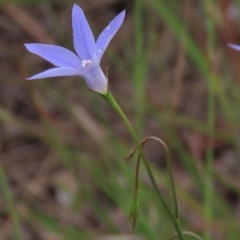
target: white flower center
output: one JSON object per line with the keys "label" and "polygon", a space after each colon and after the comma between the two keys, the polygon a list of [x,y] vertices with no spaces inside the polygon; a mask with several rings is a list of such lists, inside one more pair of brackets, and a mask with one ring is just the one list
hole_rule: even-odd
{"label": "white flower center", "polygon": [[91,60],[82,60],[82,67],[87,67],[93,62]]}

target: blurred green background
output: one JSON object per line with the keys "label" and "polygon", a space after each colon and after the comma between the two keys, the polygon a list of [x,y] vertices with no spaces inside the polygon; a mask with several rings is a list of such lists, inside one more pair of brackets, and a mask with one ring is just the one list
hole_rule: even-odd
{"label": "blurred green background", "polygon": [[[112,108],[99,96],[88,91],[85,82],[78,77],[56,78],[25,82],[25,78],[50,68],[51,64],[29,52],[24,47],[23,43],[40,43],[60,45],[73,51],[71,20],[72,7],[75,2],[82,8],[96,37],[118,13],[126,8],[126,17],[122,26],[111,42],[101,62],[102,69],[108,72],[110,88],[136,130],[140,139],[152,134],[164,140],[170,149],[180,211],[182,229],[197,233],[205,239],[240,240],[240,80],[240,53],[229,48],[226,43],[240,44],[240,0],[181,0],[134,0],[74,0],[24,0],[8,1],[1,0],[0,11],[0,239],[49,240],[71,240],[80,239],[109,240],[168,239],[174,234],[174,230],[157,199],[144,168],[140,171],[140,203],[138,227],[133,234],[129,228],[127,219],[133,195],[136,158],[128,162],[123,161],[134,144],[124,124]],[[171,206],[172,199],[168,185],[168,176],[164,152],[158,144],[153,142],[146,145],[145,152],[157,180],[159,188]],[[185,239],[194,239],[189,236]]]}

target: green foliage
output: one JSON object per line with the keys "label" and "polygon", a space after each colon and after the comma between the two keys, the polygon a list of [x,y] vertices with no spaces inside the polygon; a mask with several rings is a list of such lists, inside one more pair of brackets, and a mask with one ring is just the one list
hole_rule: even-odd
{"label": "green foliage", "polygon": [[[240,53],[235,52],[234,59],[227,48],[225,19],[220,4],[216,1],[198,1],[197,7],[193,7],[189,1],[178,1],[150,0],[148,1],[136,1],[128,8],[126,21],[103,58],[103,69],[108,66],[110,87],[141,137],[152,134],[164,139],[170,150],[173,161],[173,175],[175,175],[177,196],[180,204],[180,221],[183,229],[193,232],[208,239],[221,239],[236,240],[240,238],[237,205],[233,203],[235,198],[240,201],[238,168],[240,144],[239,138],[240,100],[239,95],[238,68]],[[1,67],[1,84],[0,111],[1,145],[3,158],[0,170],[1,175],[0,202],[0,213],[7,212],[15,228],[11,237],[21,239],[19,228],[28,232],[42,232],[64,239],[100,239],[107,235],[124,235],[130,231],[127,222],[134,192],[134,179],[136,159],[125,163],[124,158],[134,145],[124,125],[102,98],[85,90],[78,78],[35,81],[27,83],[22,79],[43,65],[37,58],[30,58],[23,49],[22,42],[29,42],[28,35],[21,29],[16,31],[12,24],[5,26],[12,37],[17,36],[12,46],[7,45],[0,49]],[[144,168],[141,165],[139,191],[138,214],[134,211],[133,226],[138,221],[135,233],[146,239],[168,239],[175,233],[150,184]],[[64,23],[70,14],[52,7],[53,3],[70,5],[69,1],[11,0],[0,0],[0,4],[13,3],[41,7],[44,18],[40,23],[43,27],[47,26],[50,35],[59,36],[56,42],[61,41],[71,47],[72,35]],[[168,187],[169,179],[162,150],[153,144],[153,148],[146,148],[146,154],[160,190],[173,210],[171,193]],[[112,13],[101,15],[111,9],[119,9],[118,5],[95,5],[84,5],[89,12],[89,20],[96,25],[95,32],[105,26],[104,22],[111,18]],[[230,148],[230,156],[223,161],[214,155],[220,147],[221,152],[226,148]],[[11,90],[4,103],[2,98],[7,88]],[[215,145],[205,146],[209,136]],[[236,27],[240,28],[240,19],[234,21]],[[4,44],[8,44],[12,38],[8,36]],[[230,1],[239,7],[240,1]],[[183,63],[183,73],[177,68]],[[213,10],[212,14],[207,13],[208,8]],[[14,101],[18,103],[17,107],[11,105]],[[6,32],[0,38],[5,40]],[[0,239],[3,231],[0,225]],[[6,54],[7,46],[11,54]],[[20,42],[18,33],[22,33]],[[185,239],[194,239],[190,235]],[[99,8],[101,16],[97,16]],[[17,54],[13,53],[17,47]],[[226,197],[230,191],[230,197]],[[27,113],[23,114],[25,108]]]}

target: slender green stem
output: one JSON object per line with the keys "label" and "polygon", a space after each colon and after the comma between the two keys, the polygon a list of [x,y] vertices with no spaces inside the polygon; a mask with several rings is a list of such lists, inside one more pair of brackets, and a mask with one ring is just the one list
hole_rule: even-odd
{"label": "slender green stem", "polygon": [[135,189],[134,192],[133,201],[131,207],[129,218],[129,224],[132,231],[134,231],[136,228],[138,220],[138,210],[139,206],[138,201],[138,190]]}
{"label": "slender green stem", "polygon": [[136,194],[138,191],[138,184],[139,186],[138,182],[139,176],[140,162],[140,155],[137,160],[136,170],[135,177],[135,189],[134,187]]}
{"label": "slender green stem", "polygon": [[139,173],[140,167],[141,157],[142,156],[138,155],[137,164],[136,166],[135,179],[134,193],[133,200],[129,217],[129,223],[132,230],[133,232],[136,228],[138,219],[138,195],[139,177]]}
{"label": "slender green stem", "polygon": [[166,212],[174,226],[178,236],[180,240],[184,240],[184,239],[180,226],[179,221],[180,220],[175,218],[167,204],[163,197],[158,189],[156,182],[149,165],[148,164],[144,154],[141,146],[138,140],[134,130],[131,125],[128,119],[117,103],[114,98],[110,92],[108,92],[104,97],[103,95],[104,98],[117,112],[120,115],[128,129],[138,149],[139,153],[141,156],[143,162],[148,174],[154,189],[157,195],[159,200],[164,208]]}
{"label": "slender green stem", "polygon": [[170,178],[170,188],[171,188],[174,201],[174,215],[177,220],[179,217],[179,211],[178,207],[177,198],[175,187],[174,180],[172,172],[171,159],[169,151],[167,145],[161,139],[154,136],[149,136],[140,143],[145,145],[145,143],[149,140],[153,140],[158,142],[163,146],[167,162],[168,170]]}
{"label": "slender green stem", "polygon": [[204,194],[204,215],[206,226],[204,236],[204,240],[209,240],[211,237],[211,232],[210,225],[212,217],[213,197],[213,147],[211,141],[213,137],[214,133],[215,115],[215,91],[214,76],[212,72],[214,65],[214,56],[213,52],[214,44],[214,22],[212,16],[212,11],[213,7],[212,4],[212,0],[205,0],[205,6],[207,18],[207,37],[208,35],[207,43],[208,57],[210,65],[208,72],[208,119],[207,128],[209,137],[207,150],[206,157],[206,167],[205,165],[206,171],[205,183]]}
{"label": "slender green stem", "polygon": [[4,169],[3,168],[1,164],[0,165],[0,180],[2,187],[4,195],[7,201],[7,205],[9,209],[9,212],[11,216],[13,223],[14,230],[15,236],[17,240],[21,240],[23,239],[21,231],[20,224],[18,217],[18,215],[15,209],[14,208],[14,203],[12,195],[9,187],[8,184]]}

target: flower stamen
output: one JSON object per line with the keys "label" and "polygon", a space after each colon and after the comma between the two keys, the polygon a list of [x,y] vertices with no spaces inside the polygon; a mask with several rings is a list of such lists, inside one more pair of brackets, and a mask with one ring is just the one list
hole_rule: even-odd
{"label": "flower stamen", "polygon": [[93,62],[90,60],[83,60],[82,63],[82,67],[87,67]]}

